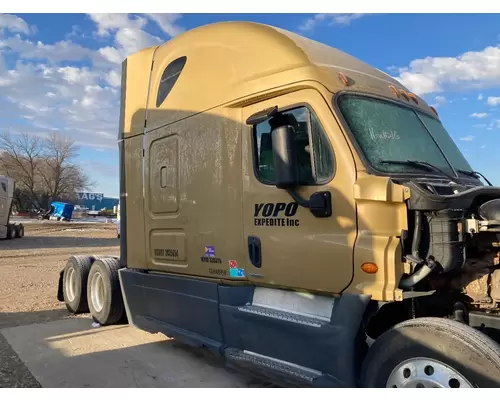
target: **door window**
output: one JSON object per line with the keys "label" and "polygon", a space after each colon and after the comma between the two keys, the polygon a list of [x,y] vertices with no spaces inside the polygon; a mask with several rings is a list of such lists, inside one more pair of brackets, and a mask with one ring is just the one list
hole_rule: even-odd
{"label": "door window", "polygon": [[263,183],[271,185],[275,184],[275,176],[273,164],[272,139],[271,133],[273,129],[284,124],[291,125],[294,129],[296,134],[295,139],[297,162],[299,169],[299,182],[303,185],[312,185],[323,184],[329,181],[334,173],[334,159],[333,152],[322,127],[316,116],[306,107],[300,107],[281,112],[267,120],[254,126],[253,135],[255,162],[255,170],[257,178]]}

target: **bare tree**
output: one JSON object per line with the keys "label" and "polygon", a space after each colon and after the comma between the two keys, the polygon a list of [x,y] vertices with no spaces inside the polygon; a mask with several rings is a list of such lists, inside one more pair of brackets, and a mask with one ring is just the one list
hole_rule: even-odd
{"label": "bare tree", "polygon": [[38,171],[40,164],[43,151],[43,142],[39,137],[29,135],[24,133],[12,136],[10,133],[5,133],[0,136],[0,147],[3,151],[0,160],[0,166],[3,173],[10,176],[16,180],[17,186],[28,192],[36,206],[39,206],[40,182],[38,178]]}
{"label": "bare tree", "polygon": [[90,189],[94,184],[84,172],[73,162],[78,155],[78,148],[70,138],[53,133],[46,138],[26,134],[12,135],[3,132],[0,136],[0,174],[8,175],[15,179],[17,188],[14,200],[18,208],[35,207],[47,208],[49,201],[64,200],[69,201],[73,199],[76,191]]}
{"label": "bare tree", "polygon": [[92,184],[86,174],[73,163],[73,159],[77,156],[78,149],[72,140],[66,137],[52,133],[45,141],[43,159],[38,168],[41,177],[50,199],[71,199],[75,191],[88,189]]}

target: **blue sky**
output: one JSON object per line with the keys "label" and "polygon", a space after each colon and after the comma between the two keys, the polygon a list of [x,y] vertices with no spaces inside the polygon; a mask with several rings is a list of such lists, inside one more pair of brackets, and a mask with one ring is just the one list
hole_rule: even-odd
{"label": "blue sky", "polygon": [[129,54],[168,39],[196,26],[224,20],[248,20],[279,26],[341,49],[392,75],[436,107],[447,129],[475,169],[483,173],[495,184],[500,185],[500,170],[497,159],[500,141],[500,14],[494,14],[247,14],[21,14],[0,14],[0,130],[23,131],[42,135],[53,130],[71,136],[81,147],[78,163],[99,183],[93,190],[109,196],[118,196],[118,159],[116,143],[119,103],[120,61]]}

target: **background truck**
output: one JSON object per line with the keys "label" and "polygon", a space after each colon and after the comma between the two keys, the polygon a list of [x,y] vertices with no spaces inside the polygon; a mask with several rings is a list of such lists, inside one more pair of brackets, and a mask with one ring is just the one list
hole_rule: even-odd
{"label": "background truck", "polygon": [[119,136],[120,172],[120,257],[72,256],[60,276],[58,296],[73,313],[88,311],[102,325],[125,320],[143,330],[162,333],[219,354],[229,366],[292,385],[384,387],[500,387],[500,347],[494,339],[500,323],[500,188],[484,184],[447,133],[436,111],[390,76],[338,50],[281,29],[253,23],[238,22],[209,25],[188,31],[157,47],[144,49],[123,61]]}
{"label": "background truck", "polygon": [[12,178],[5,176],[0,176],[0,239],[7,239],[20,238],[24,236],[24,225],[21,223],[11,223],[10,220],[12,209],[13,196],[15,188],[15,182]]}

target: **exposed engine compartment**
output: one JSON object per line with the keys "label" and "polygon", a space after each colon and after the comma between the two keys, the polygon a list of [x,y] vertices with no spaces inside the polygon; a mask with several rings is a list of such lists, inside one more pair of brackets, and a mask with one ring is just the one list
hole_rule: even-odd
{"label": "exposed engine compartment", "polygon": [[411,272],[401,280],[400,287],[405,290],[431,290],[453,292],[472,310],[500,313],[500,188],[475,184],[468,186],[449,183],[425,181],[407,181],[402,184],[410,188],[411,196],[408,202],[408,231],[402,233],[401,241],[403,249],[404,259],[411,267]]}

